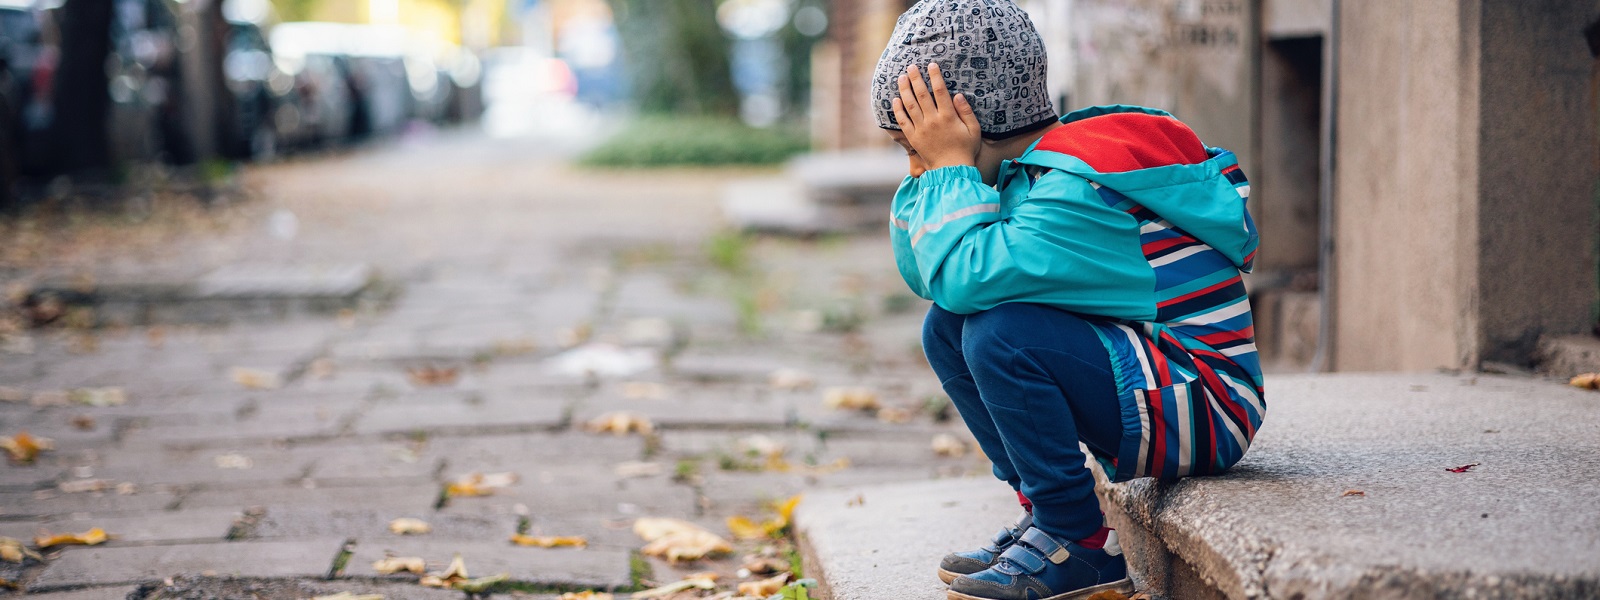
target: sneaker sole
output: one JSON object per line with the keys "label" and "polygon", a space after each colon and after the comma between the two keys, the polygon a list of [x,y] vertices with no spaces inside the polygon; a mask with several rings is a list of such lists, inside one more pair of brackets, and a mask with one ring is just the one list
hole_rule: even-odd
{"label": "sneaker sole", "polygon": [[938,577],[944,584],[948,585],[961,575],[957,573],[946,570],[941,567],[938,571]]}
{"label": "sneaker sole", "polygon": [[[1129,594],[1133,593],[1135,589],[1131,579],[1125,579],[1118,581],[1094,586],[1058,595],[1040,599],[1041,600],[1083,600],[1097,593],[1108,591],[1114,591]],[[985,598],[964,594],[950,589],[947,593],[948,600],[995,600],[990,598]]]}

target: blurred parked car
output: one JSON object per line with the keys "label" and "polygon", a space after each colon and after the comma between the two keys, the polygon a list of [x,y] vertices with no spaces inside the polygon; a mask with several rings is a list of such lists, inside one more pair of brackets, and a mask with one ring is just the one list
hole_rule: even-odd
{"label": "blurred parked car", "polygon": [[238,159],[270,158],[279,151],[281,140],[293,142],[302,137],[301,109],[295,96],[295,79],[279,69],[259,25],[247,22],[230,21],[223,70],[232,101],[231,122],[223,137],[225,144],[224,152],[228,157]]}
{"label": "blurred parked car", "polygon": [[106,63],[112,107],[110,133],[113,162],[146,162],[163,161],[187,165],[195,160],[195,151],[185,122],[178,43],[179,29],[178,20],[167,0],[113,0],[113,16],[110,29],[111,51]]}
{"label": "blurred parked car", "polygon": [[30,6],[31,2],[20,0],[0,0],[0,205],[10,202],[14,188],[25,166],[23,159],[24,142],[28,128],[27,117],[28,109],[35,101],[34,73],[46,59],[44,49],[41,43],[42,23],[37,12]]}

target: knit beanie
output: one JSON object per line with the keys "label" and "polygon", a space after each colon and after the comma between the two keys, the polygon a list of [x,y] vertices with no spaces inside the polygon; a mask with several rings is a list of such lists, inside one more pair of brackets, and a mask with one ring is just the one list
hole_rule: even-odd
{"label": "knit beanie", "polygon": [[1047,87],[1047,58],[1043,41],[1025,11],[1010,0],[921,0],[899,17],[893,35],[877,65],[872,88],[874,112],[881,128],[900,130],[892,109],[892,99],[899,96],[898,78],[913,63],[925,74],[928,63],[939,63],[951,94],[964,93],[979,119],[984,138],[1001,139],[1036,130],[1058,120]]}

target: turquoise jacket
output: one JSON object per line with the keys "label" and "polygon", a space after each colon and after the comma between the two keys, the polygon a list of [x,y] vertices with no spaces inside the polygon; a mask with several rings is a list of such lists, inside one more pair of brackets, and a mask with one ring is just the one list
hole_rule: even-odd
{"label": "turquoise jacket", "polygon": [[[1072,112],[1018,159],[1001,164],[996,187],[986,186],[974,166],[944,167],[904,181],[893,200],[891,236],[897,268],[911,290],[952,313],[971,314],[1008,302],[1030,302],[1061,308],[1090,318],[1112,357],[1127,430],[1119,456],[1100,458],[1123,479],[1138,476],[1175,477],[1221,471],[1240,459],[1264,414],[1263,382],[1254,343],[1252,318],[1241,275],[1251,268],[1259,238],[1246,208],[1249,186],[1232,152],[1203,146],[1190,130],[1164,111],[1131,106],[1102,106]],[[1190,158],[1159,166],[1102,172],[1091,166],[1144,161],[1186,140]]]}

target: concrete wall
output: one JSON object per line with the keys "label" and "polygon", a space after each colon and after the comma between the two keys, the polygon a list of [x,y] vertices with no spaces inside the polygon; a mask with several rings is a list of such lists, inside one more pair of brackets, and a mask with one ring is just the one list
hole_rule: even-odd
{"label": "concrete wall", "polygon": [[1227,148],[1238,154],[1247,173],[1253,172],[1255,95],[1253,58],[1256,39],[1255,9],[1252,0],[1076,0],[1071,8],[1072,36],[1071,69],[1075,76],[1070,97],[1073,106],[1061,107],[1065,112],[1082,106],[1117,103],[1138,104],[1170,110],[1196,130],[1206,144]]}
{"label": "concrete wall", "polygon": [[1584,38],[1583,28],[1600,17],[1600,9],[1593,0],[1483,0],[1480,21],[1482,27],[1479,178],[1478,342],[1484,359],[1519,363],[1532,353],[1540,335],[1587,331],[1592,323],[1596,292],[1596,229],[1594,193],[1600,159],[1595,128],[1595,61]]}
{"label": "concrete wall", "polygon": [[1524,361],[1538,335],[1579,330],[1590,321],[1596,294],[1594,187],[1597,174],[1589,57],[1581,30],[1595,16],[1593,7],[1557,0],[1413,0],[1405,3],[1342,1],[1339,12],[1337,166],[1335,186],[1334,367],[1341,370],[1413,370],[1477,366],[1482,359]]}

